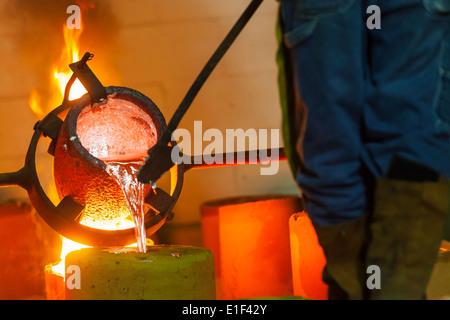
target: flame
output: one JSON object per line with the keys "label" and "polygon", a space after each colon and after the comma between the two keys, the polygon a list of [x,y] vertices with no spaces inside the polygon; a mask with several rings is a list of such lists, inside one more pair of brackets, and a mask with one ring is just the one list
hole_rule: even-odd
{"label": "flame", "polygon": [[[65,278],[65,258],[67,254],[73,251],[78,250],[85,248],[89,248],[92,246],[85,245],[74,241],[64,237],[60,237],[62,238],[62,248],[60,256],[60,260],[58,264],[52,266],[51,269],[54,273],[56,273]],[[134,228],[135,226],[134,222],[130,220],[125,219],[115,226],[108,225],[104,225],[102,229],[107,230],[114,230],[130,228]],[[154,241],[146,237],[146,245],[150,246],[154,245]],[[137,247],[137,242],[126,246],[127,247]],[[88,223],[83,223],[88,226],[94,227]]]}
{"label": "flame", "polygon": [[84,248],[88,248],[89,246],[81,244],[64,237],[62,237],[62,248],[60,256],[61,261],[56,265],[52,266],[52,271],[62,276],[63,277],[65,277],[65,258],[68,253],[72,251],[77,250]]}
{"label": "flame", "polygon": [[[70,78],[72,73],[68,66],[71,63],[79,61],[79,48],[80,38],[83,31],[83,25],[81,20],[81,29],[69,29],[64,23],[63,28],[63,33],[65,45],[61,53],[61,57],[59,61],[55,63],[51,71],[51,85],[53,96],[50,100],[51,102],[56,101],[54,102],[62,101],[64,95],[65,87]],[[59,274],[64,277],[65,275],[65,257],[69,252],[89,247],[66,238],[62,237],[62,248],[60,256],[61,260],[57,265],[52,266],[52,271]],[[46,114],[40,104],[40,98],[38,93],[36,90],[32,90],[29,101],[30,107],[36,115],[41,118]],[[87,92],[79,80],[77,79],[72,86],[70,91],[69,100],[77,99]],[[50,189],[55,191],[54,182]]]}
{"label": "flame", "polygon": [[[51,267],[52,272],[56,273],[64,278],[65,278],[65,258],[67,254],[73,251],[78,250],[85,248],[89,248],[91,246],[84,245],[76,242],[67,238],[62,237],[62,248],[60,258],[61,259],[59,263]],[[152,239],[147,238],[146,241],[146,246],[150,246],[154,245],[154,241],[150,240]],[[127,247],[137,247],[137,243],[132,244],[125,246]],[[134,228],[134,223],[133,226]]]}
{"label": "flame", "polygon": [[[60,93],[60,98],[62,99],[65,89],[65,87],[71,76],[72,72],[67,70],[67,66],[71,63],[76,62],[80,60],[79,55],[79,42],[83,29],[82,19],[81,21],[81,29],[70,29],[63,25],[63,30],[65,46],[64,50],[62,52],[60,62],[53,67],[52,73],[57,85],[58,91],[56,91]],[[69,96],[69,100],[77,99],[87,92],[84,87],[77,78],[71,88]]]}
{"label": "flame", "polygon": [[[64,96],[65,87],[71,76],[72,72],[68,66],[72,63],[80,60],[79,55],[80,50],[79,49],[80,38],[83,31],[83,25],[81,18],[81,29],[71,29],[67,28],[66,24],[63,24],[63,33],[65,45],[61,53],[61,57],[58,62],[54,64],[50,73],[52,97],[49,98],[49,108],[54,108],[60,104]],[[31,109],[39,118],[43,118],[52,109],[46,110],[41,106],[41,97],[35,88],[31,92],[28,103]],[[77,99],[88,92],[77,78],[70,90],[69,100]]]}
{"label": "flame", "polygon": [[43,110],[41,106],[41,99],[37,90],[36,89],[32,89],[28,102],[31,109],[39,118],[43,118],[45,116],[45,112]]}

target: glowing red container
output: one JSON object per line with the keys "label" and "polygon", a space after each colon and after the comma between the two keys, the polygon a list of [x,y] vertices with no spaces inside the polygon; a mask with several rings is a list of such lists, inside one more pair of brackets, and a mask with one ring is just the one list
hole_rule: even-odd
{"label": "glowing red container", "polygon": [[317,235],[311,221],[305,212],[301,212],[292,215],[289,220],[289,224],[291,251],[292,270],[294,295],[319,300],[326,300],[328,287],[322,280],[322,272],[326,263],[326,259],[321,246],[318,241]]}
{"label": "glowing red container", "polygon": [[[149,148],[154,145],[165,126],[165,119],[155,104],[147,97],[132,89],[120,87],[107,87],[108,99],[107,104],[95,108],[91,108],[89,95],[85,95],[80,102],[70,109],[61,128],[55,150],[54,173],[56,186],[61,200],[66,196],[70,196],[77,202],[85,207],[81,216],[81,222],[88,221],[90,226],[102,228],[111,228],[130,214],[122,192],[119,186],[105,170],[105,161],[112,160],[119,161],[140,160],[144,159]],[[146,194],[150,191],[151,187],[146,185]]]}
{"label": "glowing red container", "polygon": [[217,295],[218,299],[233,299],[292,296],[293,292],[290,250],[289,219],[291,215],[303,209],[301,201],[297,196],[283,195],[269,195],[226,199],[208,202],[202,205],[202,225],[204,246],[212,251],[215,258]]}

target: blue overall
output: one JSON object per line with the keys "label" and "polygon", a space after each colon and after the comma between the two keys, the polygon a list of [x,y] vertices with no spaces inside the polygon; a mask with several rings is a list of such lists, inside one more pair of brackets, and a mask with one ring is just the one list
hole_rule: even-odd
{"label": "blue overall", "polygon": [[[283,25],[283,39],[288,51],[294,79],[293,84],[297,92],[295,120],[305,126],[298,131],[297,150],[304,163],[294,174],[304,197],[307,212],[314,223],[324,226],[349,221],[361,216],[370,209],[374,178],[383,177],[394,154],[430,167],[449,178],[450,170],[450,0],[281,0],[281,18]],[[381,29],[369,29],[365,23],[372,13],[366,13],[369,5],[377,5],[381,11]]]}

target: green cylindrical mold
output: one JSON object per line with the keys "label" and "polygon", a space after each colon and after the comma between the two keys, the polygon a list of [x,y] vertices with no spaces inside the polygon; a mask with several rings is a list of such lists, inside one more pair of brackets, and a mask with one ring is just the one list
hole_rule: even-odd
{"label": "green cylindrical mold", "polygon": [[213,253],[208,249],[186,246],[156,245],[158,246],[149,246],[146,253],[141,253],[129,248],[87,248],[71,252],[66,257],[66,300],[189,300],[194,299],[210,300],[215,299],[215,281]]}

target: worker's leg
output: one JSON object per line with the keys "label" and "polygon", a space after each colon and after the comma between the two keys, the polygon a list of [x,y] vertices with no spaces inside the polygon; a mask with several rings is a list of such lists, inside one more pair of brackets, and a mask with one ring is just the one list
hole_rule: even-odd
{"label": "worker's leg", "polygon": [[437,255],[446,217],[448,213],[449,188],[447,179],[450,175],[450,137],[449,133],[450,83],[450,47],[443,42],[449,39],[448,29],[450,16],[434,16],[426,11],[421,0],[401,1],[371,1],[380,6],[382,14],[381,29],[369,31],[369,42],[371,81],[367,89],[368,95],[364,116],[365,121],[364,136],[365,151],[364,156],[365,164],[376,177],[375,207],[371,221],[371,239],[367,254],[367,265],[379,265],[381,272],[381,290],[374,289],[369,292],[372,299],[419,299],[423,297]]}
{"label": "worker's leg", "polygon": [[376,178],[384,175],[394,154],[428,166],[450,178],[450,35],[449,31],[450,15],[439,17],[429,14],[420,0],[386,1],[371,1],[379,4],[382,12],[382,29],[369,31],[369,41],[371,80],[371,85],[367,87],[367,104],[364,111],[365,127],[364,126],[365,163]]}
{"label": "worker's leg", "polygon": [[[362,128],[360,127],[364,102],[364,64],[366,60],[363,50],[364,46],[365,28],[364,12],[360,1],[335,1],[296,0],[282,2],[282,12],[285,28],[285,39],[290,47],[291,60],[294,71],[297,92],[301,94],[301,110],[295,110],[303,116],[307,117],[304,135],[300,139],[303,144],[302,149],[297,151],[303,156],[305,166],[298,171],[296,177],[306,201],[306,206],[312,221],[320,225],[331,225],[352,220],[362,215],[367,209],[365,186],[361,171],[361,159],[362,145],[360,135]],[[324,3],[349,3],[353,5],[346,11],[321,15],[309,14],[307,4],[318,6],[323,10]]]}
{"label": "worker's leg", "polygon": [[306,210],[314,224],[327,259],[327,264],[324,271],[324,279],[329,285],[329,298],[362,298],[361,271],[365,219],[364,214],[368,209],[367,190],[367,181],[361,165],[362,142],[360,137],[361,129],[362,109],[364,105],[365,43],[365,10],[361,1],[345,0],[341,1],[287,0],[282,2],[281,11],[284,28],[285,42],[289,49],[289,61],[292,66],[294,81],[293,86],[296,94],[295,105],[297,123],[303,123],[297,143],[297,150],[304,163],[296,174],[297,182],[301,189],[305,202]]}

